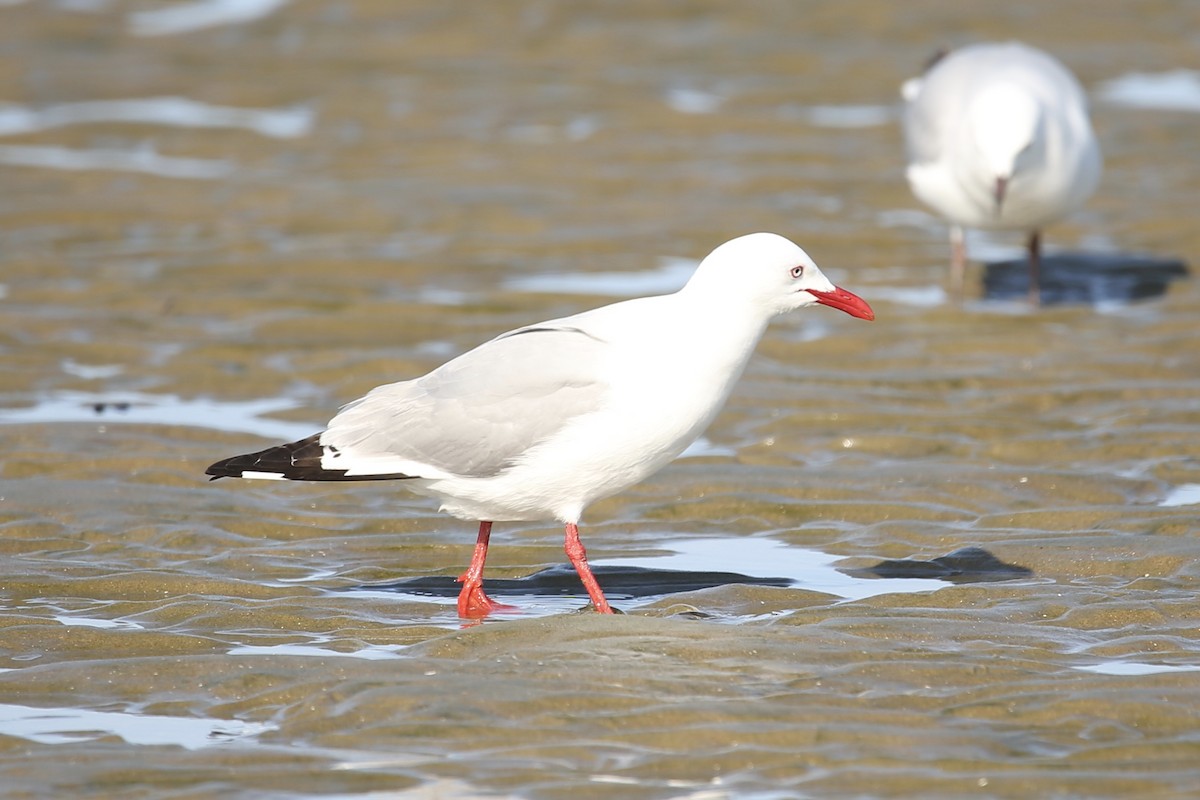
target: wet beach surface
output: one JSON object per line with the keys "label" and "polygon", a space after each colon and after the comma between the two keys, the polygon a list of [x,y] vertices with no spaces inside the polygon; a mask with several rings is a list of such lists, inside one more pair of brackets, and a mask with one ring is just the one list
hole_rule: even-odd
{"label": "wet beach surface", "polygon": [[[231,3],[0,2],[0,550],[0,793],[13,797],[779,798],[784,797],[1183,797],[1200,785],[1200,290],[1195,279],[1200,111],[1195,8],[1186,2],[1014,4],[888,3],[689,5],[332,1]],[[556,524],[497,523],[487,576],[518,581],[513,612],[463,628],[449,596],[383,588],[403,580],[453,578],[468,564],[475,530],[396,486],[204,481],[209,462],[316,431],[340,405],[380,383],[412,377],[506,329],[633,295],[673,290],[716,243],[757,229],[784,233],[878,312],[872,325],[820,308],[778,320],[702,445],[648,481],[590,508],[580,530],[597,567],[739,574],[782,582],[612,594],[621,617],[578,613],[586,600],[526,581],[565,560]],[[1020,302],[978,300],[983,271],[977,260],[963,306],[946,299],[946,230],[907,193],[895,109],[898,87],[940,45],[1015,36],[1056,53],[1088,87],[1107,166],[1099,191],[1081,213],[1046,231],[1049,250],[1153,255],[1192,267],[1152,299],[1062,303],[1032,313]],[[904,564],[932,561],[973,546],[1026,573],[956,575]],[[1020,236],[972,236],[972,255],[993,262],[1019,255]]]}

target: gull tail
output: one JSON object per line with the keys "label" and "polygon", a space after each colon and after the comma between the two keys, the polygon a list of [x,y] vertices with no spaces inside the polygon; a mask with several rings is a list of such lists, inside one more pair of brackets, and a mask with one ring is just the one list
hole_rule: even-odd
{"label": "gull tail", "polygon": [[348,469],[331,469],[322,465],[338,454],[337,448],[319,443],[321,434],[315,434],[304,439],[252,453],[238,455],[218,461],[207,468],[206,473],[213,480],[224,477],[235,477],[257,479],[323,481],[349,481],[403,479],[415,477],[399,473],[383,474],[348,474]]}

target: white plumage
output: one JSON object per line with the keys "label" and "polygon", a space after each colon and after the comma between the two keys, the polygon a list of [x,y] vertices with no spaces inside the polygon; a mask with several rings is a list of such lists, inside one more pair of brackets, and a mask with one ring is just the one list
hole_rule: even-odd
{"label": "white plumage", "polygon": [[965,259],[962,227],[1025,231],[1031,270],[1031,301],[1037,302],[1042,228],[1079,208],[1096,189],[1101,171],[1101,155],[1088,116],[1086,96],[1074,76],[1052,56],[1026,45],[1015,42],[971,45],[954,51],[935,61],[923,76],[904,83],[907,179],[915,196],[952,223],[952,264],[954,289],[960,292]]}
{"label": "white plumage", "polygon": [[585,506],[640,481],[676,457],[702,433],[725,402],[771,317],[818,302],[870,320],[874,314],[864,300],[831,284],[802,249],[781,236],[760,232],[726,242],[703,260],[686,286],[674,294],[630,300],[504,333],[419,378],[381,386],[341,409],[324,432],[300,441],[217,462],[207,470],[213,477],[280,478],[300,480],[401,480],[414,491],[437,498],[446,513],[481,522],[476,558],[466,576],[458,609],[465,616],[481,616],[496,606],[481,592],[481,575],[491,521],[556,519],[567,527],[567,550],[599,610],[609,608],[588,569],[576,527]]}

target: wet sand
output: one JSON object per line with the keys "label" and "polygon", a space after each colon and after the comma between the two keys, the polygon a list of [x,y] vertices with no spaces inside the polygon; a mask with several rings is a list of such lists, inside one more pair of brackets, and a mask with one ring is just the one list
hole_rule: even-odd
{"label": "wet sand", "polygon": [[[1186,2],[1017,4],[752,4],[726,8],[444,4],[415,8],[361,1],[280,4],[255,18],[198,28],[154,5],[19,3],[0,6],[0,247],[0,768],[5,797],[777,798],[782,797],[1186,797],[1200,786],[1199,534],[1200,530],[1200,291],[1193,277],[1172,282],[1161,299],[1028,308],[978,299],[982,267],[968,273],[976,294],[960,307],[946,299],[946,230],[907,193],[895,110],[898,86],[938,45],[1018,37],[1055,52],[1090,89],[1107,172],[1084,211],[1046,231],[1049,247],[1194,259],[1200,170],[1185,79],[1174,110],[1135,107],[1105,86],[1140,73],[1136,88],[1195,62],[1195,11]],[[733,586],[618,600],[619,618],[581,612],[583,597],[518,596],[519,612],[463,628],[449,598],[365,588],[409,578],[457,576],[469,559],[475,530],[398,487],[204,481],[208,462],[316,430],[340,405],[378,384],[419,374],[498,332],[678,281],[715,243],[752,230],[774,230],[799,242],[833,279],[872,302],[879,318],[871,325],[813,308],[776,322],[702,450],[588,511],[581,531],[595,564],[781,573],[790,586]],[[854,572],[888,559],[930,560],[972,545],[1033,573],[1010,581],[875,580]],[[556,524],[497,524],[488,577],[520,579],[564,560]],[[974,239],[979,259],[1013,255],[1020,237]]]}

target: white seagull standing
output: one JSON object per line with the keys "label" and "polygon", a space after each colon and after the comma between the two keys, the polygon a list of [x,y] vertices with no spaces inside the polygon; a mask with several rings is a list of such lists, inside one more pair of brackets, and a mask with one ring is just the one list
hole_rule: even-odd
{"label": "white seagull standing", "polygon": [[302,480],[400,480],[413,491],[439,499],[441,510],[461,519],[479,521],[478,541],[457,602],[460,617],[479,618],[500,607],[483,593],[482,576],[493,521],[556,520],[565,525],[565,550],[598,612],[613,613],[587,563],[577,526],[586,505],[629,487],[663,467],[700,436],[723,405],[772,317],[812,304],[823,304],[870,321],[875,315],[860,297],[833,285],[803,250],[778,234],[756,233],[725,242],[702,261],[686,286],[672,294],[634,299],[506,332],[421,377],[381,386],[343,407],[322,432],[302,440],[219,461],[206,470],[210,476]]}
{"label": "white seagull standing", "polygon": [[1102,158],[1089,120],[1085,94],[1074,76],[1052,56],[1018,42],[968,45],[934,61],[923,76],[906,81],[901,92],[906,102],[903,121],[907,150],[907,179],[914,195],[951,222],[952,282],[956,295],[961,297],[966,254],[962,227],[1027,231],[1032,304],[1039,303],[1041,228],[1079,208],[1098,186]]}

